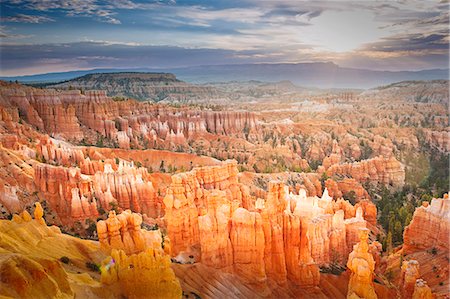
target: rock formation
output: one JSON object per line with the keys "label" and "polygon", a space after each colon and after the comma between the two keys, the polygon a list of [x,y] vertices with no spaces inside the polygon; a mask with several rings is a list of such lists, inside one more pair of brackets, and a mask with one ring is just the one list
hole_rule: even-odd
{"label": "rock formation", "polygon": [[[117,216],[115,212],[110,210],[108,218],[106,221],[101,220],[97,222],[97,232],[99,239],[101,250],[107,254],[110,254],[113,249],[122,250],[128,255],[135,254],[145,251],[148,248],[157,248],[161,246],[163,239],[160,231],[158,230],[149,231],[141,229],[142,219],[141,215],[133,213],[129,210],[127,210]],[[169,251],[171,249],[167,248],[165,249]]]}
{"label": "rock formation", "polygon": [[356,245],[355,245],[353,250],[350,254],[347,264],[348,269],[350,269],[351,273],[348,289],[348,293],[347,298],[359,298],[374,299],[378,298],[376,293],[375,293],[373,281],[373,275],[375,267],[375,263],[373,257],[368,251],[369,250],[368,237],[369,229],[359,229],[359,236],[360,242]]}
{"label": "rock formation", "polygon": [[[383,278],[374,287],[371,278],[374,271],[381,276],[387,263],[397,261],[401,253],[404,259],[419,261],[421,273],[431,287],[416,282],[419,273],[414,265],[405,264],[402,278],[390,282],[400,281],[398,288],[408,297],[429,296],[431,288],[438,297],[446,291],[448,274],[449,198],[445,196],[417,209],[404,234],[405,245],[393,256],[381,259],[381,243],[360,241],[359,230],[367,228],[377,235],[377,211],[364,187],[366,183],[401,187],[405,180],[404,162],[409,172],[408,154],[419,149],[418,137],[441,152],[448,150],[446,112],[437,104],[414,103],[411,107],[395,98],[391,109],[375,98],[368,107],[365,98],[341,97],[334,94],[308,95],[308,101],[297,103],[297,93],[279,96],[290,100],[281,103],[273,96],[261,106],[246,107],[249,101],[236,101],[220,109],[169,106],[108,97],[106,91],[44,90],[0,81],[0,218],[12,217],[12,221],[0,221],[0,292],[11,297],[109,297],[180,297],[181,289],[169,267],[171,258],[186,295],[193,290],[206,297],[226,297],[232,295],[246,297],[341,297],[346,290],[348,274],[336,275],[318,272],[339,269],[347,263],[351,276],[349,297],[373,297],[375,287],[380,297],[390,298],[394,291],[385,289]],[[44,222],[57,224],[74,233],[91,231],[82,236],[95,237],[95,219],[99,242],[76,239],[60,233],[58,227],[47,227]],[[98,274],[86,274],[103,260],[102,285]],[[420,123],[424,128],[421,137],[413,127]],[[172,93],[169,87],[160,86],[162,91]],[[44,204],[31,207],[38,199]],[[309,109],[314,112],[314,117],[305,113]]]}
{"label": "rock formation", "polygon": [[179,282],[170,266],[170,257],[151,247],[138,254],[127,255],[124,251],[113,249],[109,258],[105,259],[102,264],[101,282],[107,286],[111,286],[118,285],[120,289],[119,293],[128,298],[181,298],[182,292]]}
{"label": "rock formation", "polygon": [[450,133],[447,129],[447,131],[438,131],[424,130],[426,142],[428,143],[432,146],[445,153],[449,153],[450,151]]}
{"label": "rock formation", "polygon": [[415,284],[414,292],[412,296],[412,299],[432,299],[433,297],[433,295],[430,288],[425,281],[421,279],[417,279],[416,283]]}
{"label": "rock formation", "polygon": [[[19,214],[15,214],[12,221],[0,219],[0,294],[9,298],[66,298],[91,296],[102,289],[87,273],[77,275],[77,271],[83,271],[85,262],[98,257],[98,245],[91,241],[83,240],[62,234],[58,227],[46,225],[43,218],[43,211],[40,204],[36,203],[34,213],[34,220],[29,213],[25,211]],[[69,261],[73,270],[64,268],[63,263],[59,261],[61,257],[65,257],[65,261]],[[103,293],[106,297],[110,296],[114,298],[109,290],[104,290]]]}
{"label": "rock formation", "polygon": [[231,207],[226,198],[225,191],[214,190],[206,194],[207,205],[208,207],[206,214],[198,216],[200,246],[202,247],[201,258],[202,262],[206,265],[218,268],[226,268],[233,265],[233,250],[231,241],[229,235],[229,221],[231,217]]}
{"label": "rock formation", "polygon": [[408,261],[403,261],[402,267],[401,270],[401,288],[402,298],[408,299],[412,298],[417,280],[420,278],[419,267],[419,263],[415,260],[410,260]]}
{"label": "rock formation", "polygon": [[411,223],[404,229],[404,242],[403,249],[406,254],[434,248],[448,253],[449,251],[450,200],[448,194],[445,194],[443,198],[436,198],[432,199],[431,203],[426,202],[420,207],[416,208]]}
{"label": "rock formation", "polygon": [[338,174],[348,176],[362,183],[367,182],[371,182],[385,184],[390,184],[397,187],[403,186],[405,179],[405,173],[403,165],[393,157],[389,158],[379,157],[359,162],[349,163],[337,165],[337,164],[331,166],[325,171],[329,177]]}
{"label": "rock formation", "polygon": [[233,250],[233,259],[234,271],[241,277],[250,282],[263,282],[266,278],[264,260],[264,234],[262,224],[262,219],[260,214],[256,212],[250,212],[243,208],[238,208],[233,214],[231,220],[230,238]]}
{"label": "rock formation", "polygon": [[329,195],[326,189],[321,197],[307,197],[305,189],[300,189],[299,195],[290,194],[284,183],[270,182],[264,198],[251,199],[246,188],[237,181],[237,165],[229,160],[220,166],[197,168],[187,173],[174,175],[164,198],[168,234],[172,243],[172,254],[176,260],[183,263],[195,261],[216,268],[234,272],[243,280],[255,285],[259,285],[262,291],[267,278],[273,279],[282,286],[288,280],[299,286],[306,287],[317,286],[320,280],[319,265],[326,266],[331,264],[342,265],[351,249],[358,241],[357,233],[360,227],[366,227],[363,212],[363,207],[372,218],[374,213],[368,204],[356,208],[347,202],[353,213],[347,215]]}

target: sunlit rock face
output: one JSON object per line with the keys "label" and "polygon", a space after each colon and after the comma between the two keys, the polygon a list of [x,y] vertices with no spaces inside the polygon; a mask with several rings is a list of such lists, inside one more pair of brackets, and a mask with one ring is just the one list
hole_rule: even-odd
{"label": "sunlit rock face", "polygon": [[132,213],[129,209],[118,215],[113,211],[110,212],[107,220],[103,221],[103,220],[98,221],[96,226],[101,249],[107,254],[111,253],[112,249],[122,250],[127,254],[135,254],[146,250],[146,248],[156,248],[160,247],[163,241],[160,230],[149,231],[141,229],[142,220],[142,216],[136,213]]}
{"label": "sunlit rock face", "polygon": [[332,176],[338,174],[351,176],[354,179],[359,182],[371,182],[397,186],[403,186],[405,181],[405,171],[403,165],[397,160],[393,156],[389,158],[381,157],[379,157],[350,164],[336,164],[329,167],[326,171],[328,176]]}
{"label": "sunlit rock face", "polygon": [[[157,196],[147,169],[136,167],[131,163],[120,159],[116,160],[112,159],[92,160],[80,149],[70,146],[65,143],[42,137],[38,146],[38,156],[45,162],[61,165],[57,166],[41,163],[34,165],[35,185],[46,197],[50,205],[58,215],[64,224],[86,219],[96,219],[99,215],[98,209],[110,210],[111,205],[116,205],[123,209],[132,209],[136,212],[140,212],[154,218],[159,212]],[[73,167],[74,163],[80,167]]]}
{"label": "sunlit rock face", "polygon": [[411,223],[405,228],[404,235],[404,244],[403,249],[406,254],[428,249],[435,248],[449,253],[449,231],[450,219],[450,200],[448,194],[445,194],[443,198],[436,198],[432,199],[431,203],[426,202],[420,207],[416,208]]}
{"label": "sunlit rock face", "polygon": [[[264,290],[267,279],[272,279],[281,285],[289,281],[297,285],[305,287],[317,286],[320,281],[319,266],[326,266],[332,264],[344,264],[351,249],[358,241],[358,230],[366,225],[363,213],[363,207],[372,218],[374,212],[366,205],[356,208],[349,203],[337,202],[325,191],[321,197],[308,197],[305,190],[300,189],[299,195],[292,194],[284,184],[279,182],[270,182],[265,198],[256,198],[250,195],[248,189],[238,182],[236,162],[228,161],[219,166],[197,168],[189,172],[172,176],[172,182],[167,191],[164,200],[168,233],[172,246],[172,255],[180,262],[200,262],[215,268],[231,271],[244,280]],[[346,207],[354,211],[346,214],[342,207]]]}
{"label": "sunlit rock face", "polygon": [[417,279],[416,284],[415,282],[414,292],[412,296],[412,299],[432,299],[433,297],[432,291],[425,281],[421,279]]}
{"label": "sunlit rock face", "polygon": [[360,241],[355,245],[353,250],[350,254],[348,259],[347,266],[351,271],[351,275],[348,287],[348,293],[347,298],[361,298],[374,299],[378,298],[374,288],[373,278],[375,267],[375,262],[372,255],[369,252],[368,236],[369,230],[367,229],[359,229],[359,237]]}
{"label": "sunlit rock face", "polygon": [[182,294],[180,284],[170,266],[170,257],[150,247],[138,254],[127,255],[124,251],[113,249],[110,257],[103,262],[103,268],[101,280],[105,287],[118,287],[120,290],[120,294],[129,298],[180,298]]}
{"label": "sunlit rock face", "polygon": [[402,298],[403,298],[407,299],[412,298],[413,294],[416,284],[416,280],[420,279],[419,264],[416,260],[410,260],[408,261],[403,261],[403,263],[401,269],[401,288]]}
{"label": "sunlit rock face", "polygon": [[[167,148],[186,147],[188,139],[199,134],[213,134],[243,137],[247,134],[255,135],[257,128],[255,115],[250,112],[218,111],[220,112],[182,109],[177,109],[159,105],[150,105],[133,100],[121,101],[115,101],[107,95],[105,90],[90,90],[82,93],[78,90],[64,90],[60,91],[49,89],[44,90],[27,87],[15,88],[1,88],[0,93],[2,101],[12,107],[17,107],[27,121],[53,137],[60,137],[70,140],[79,141],[84,138],[88,140],[94,136],[99,135],[111,144],[116,143],[120,148],[128,149],[132,146],[151,148],[162,147]],[[83,126],[92,132],[86,135],[82,130]]]}
{"label": "sunlit rock face", "polygon": [[[11,221],[0,221],[0,262],[1,272],[0,293],[13,297],[37,298],[46,297],[108,298],[181,297],[181,287],[170,267],[175,269],[184,291],[194,289],[212,297],[225,297],[238,294],[242,297],[320,297],[341,298],[346,295],[349,276],[352,272],[350,298],[372,296],[368,272],[377,274],[377,282],[373,287],[380,297],[393,298],[394,290],[378,292],[387,282],[381,278],[388,258],[393,260],[399,273],[398,259],[402,253],[407,260],[418,258],[421,277],[413,264],[405,264],[398,287],[398,294],[410,298],[429,298],[432,289],[438,296],[446,292],[448,273],[448,195],[418,208],[405,234],[405,245],[391,256],[381,255],[381,244],[373,240],[363,251],[359,235],[360,229],[372,230],[371,238],[382,231],[377,222],[377,210],[364,187],[366,183],[401,187],[406,179],[403,166],[395,157],[401,147],[418,148],[417,138],[409,132],[375,130],[361,137],[347,133],[356,129],[339,126],[328,132],[329,123],[310,122],[266,123],[258,119],[262,114],[242,111],[216,111],[142,103],[131,100],[114,101],[103,91],[42,91],[27,87],[4,88],[0,82],[0,209],[3,219],[16,212]],[[87,241],[61,234],[57,228],[44,226],[43,209],[48,223],[56,223],[67,231],[82,223],[82,229],[98,229],[89,237],[100,241]],[[446,136],[439,131],[424,131],[426,143],[441,151],[445,150]],[[88,260],[102,266],[102,275],[85,272]],[[345,266],[346,262],[352,270],[336,275],[327,273],[328,269]],[[37,205],[32,213],[22,212],[25,207],[29,210],[35,200],[41,200],[44,208]],[[69,257],[69,264],[57,261],[64,256]],[[341,198],[351,194],[352,203]],[[224,161],[228,157],[238,158],[239,164],[232,160]],[[203,151],[192,152],[197,147]]]}
{"label": "sunlit rock face", "polygon": [[127,210],[118,215],[112,210],[107,220],[97,222],[97,231],[100,243],[100,250],[111,256],[102,261],[101,281],[104,285],[109,286],[128,298],[143,298],[149,296],[153,298],[180,298],[182,292],[180,284],[171,268],[170,251],[170,241],[167,237],[163,237],[159,229],[151,231],[141,229],[142,215]]}
{"label": "sunlit rock face", "polygon": [[[82,296],[88,293],[78,292],[77,284],[73,280],[73,274],[67,271],[59,259],[64,256],[79,270],[79,265],[84,265],[85,261],[97,257],[98,246],[91,241],[83,240],[62,234],[58,227],[52,226],[47,226],[43,217],[44,213],[41,205],[37,202],[32,215],[26,211],[14,215],[12,220],[0,220],[0,293],[9,298],[72,298],[77,295]],[[98,288],[91,277],[86,272],[83,276],[86,290],[94,291]],[[109,295],[108,290],[104,294]]]}
{"label": "sunlit rock face", "polygon": [[[159,230],[150,231],[142,230],[140,226],[142,219],[141,215],[129,211],[116,215],[112,212],[107,221],[98,221],[100,242],[84,240],[63,234],[57,226],[47,226],[44,218],[44,211],[40,203],[36,203],[32,215],[25,210],[19,214],[14,214],[12,220],[0,220],[0,293],[8,298],[124,298],[145,298],[149,295],[153,298],[180,298],[182,293],[179,282],[170,266],[170,240],[164,240]],[[100,270],[101,276],[86,272]]]}

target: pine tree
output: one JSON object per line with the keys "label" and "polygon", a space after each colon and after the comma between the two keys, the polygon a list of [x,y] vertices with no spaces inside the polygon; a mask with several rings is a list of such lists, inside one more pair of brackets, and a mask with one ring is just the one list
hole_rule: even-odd
{"label": "pine tree", "polygon": [[393,248],[392,241],[392,233],[389,231],[387,235],[386,242],[386,252],[390,254],[391,253]]}

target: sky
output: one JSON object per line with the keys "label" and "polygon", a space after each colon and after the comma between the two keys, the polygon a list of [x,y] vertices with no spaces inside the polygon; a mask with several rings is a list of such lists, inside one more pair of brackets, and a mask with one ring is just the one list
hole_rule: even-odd
{"label": "sky", "polygon": [[436,68],[449,68],[449,1],[431,0],[352,1],[252,0],[213,0],[209,1],[177,0],[1,0],[0,23],[0,76],[11,76],[101,68],[168,68],[203,65],[258,63],[284,63],[333,62],[343,67],[396,71],[401,70],[418,70]]}

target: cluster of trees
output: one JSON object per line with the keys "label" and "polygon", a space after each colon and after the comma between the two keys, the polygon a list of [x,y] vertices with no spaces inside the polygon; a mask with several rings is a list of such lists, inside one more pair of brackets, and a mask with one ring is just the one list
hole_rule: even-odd
{"label": "cluster of trees", "polygon": [[386,236],[379,238],[383,245],[383,249],[389,251],[394,247],[403,243],[403,233],[404,229],[410,222],[416,207],[420,206],[424,200],[430,202],[433,197],[442,197],[444,193],[448,192],[449,180],[449,159],[447,155],[432,151],[429,157],[430,165],[430,169],[426,178],[419,185],[405,185],[401,190],[393,191],[385,187],[376,188],[369,186],[365,186],[372,198],[381,198],[376,203],[378,211],[378,221],[382,226],[386,232]]}
{"label": "cluster of trees", "polygon": [[[385,251],[390,251],[395,246],[401,245],[403,241],[403,233],[404,229],[410,222],[415,209],[422,201],[422,196],[416,195],[412,196],[408,187],[404,187],[401,191],[391,191],[384,186],[376,189],[369,189],[372,197],[377,195],[382,198],[376,202],[378,213],[378,221],[382,226],[386,232],[386,236],[382,237],[378,237],[382,244]],[[429,200],[429,197],[424,197],[423,200]]]}

